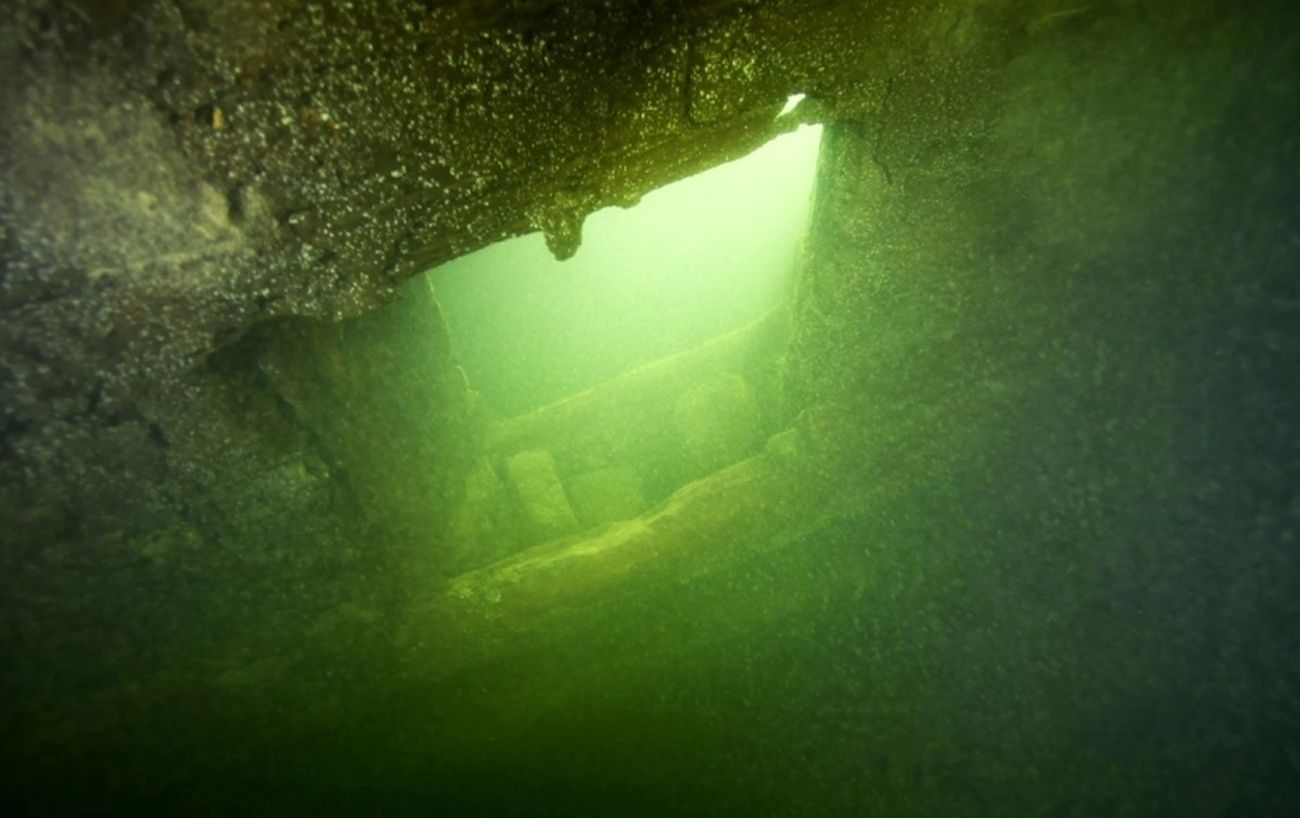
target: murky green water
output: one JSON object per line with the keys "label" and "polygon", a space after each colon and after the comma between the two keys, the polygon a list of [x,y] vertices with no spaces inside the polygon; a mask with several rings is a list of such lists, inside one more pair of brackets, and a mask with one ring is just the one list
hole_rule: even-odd
{"label": "murky green water", "polygon": [[[879,62],[864,79],[844,65],[804,92],[825,126],[799,130],[742,161],[588,218],[576,256],[555,263],[538,233],[493,246],[402,283],[391,305],[342,322],[298,315],[266,318],[100,426],[70,424],[87,452],[133,452],[135,470],[85,472],[68,509],[32,493],[3,549],[4,644],[17,647],[3,677],[0,815],[873,816],[1294,816],[1300,803],[1300,436],[1297,432],[1300,59],[1288,4],[1110,3],[880,6]],[[754,110],[766,117],[783,64],[746,61],[744,36],[717,35],[727,57],[707,64],[766,91]],[[736,95],[692,108],[685,130],[719,128],[753,101]],[[760,28],[835,4],[742,4]]]}
{"label": "murky green water", "polygon": [[810,126],[774,140],[748,156],[648,194],[630,209],[610,208],[594,213],[585,220],[581,249],[570,259],[555,261],[538,233],[503,242],[456,260],[429,273],[452,334],[454,348],[473,385],[496,411],[509,415],[536,408],[595,385],[629,369],[687,349],[752,322],[791,296],[801,243],[806,229],[820,127]]}

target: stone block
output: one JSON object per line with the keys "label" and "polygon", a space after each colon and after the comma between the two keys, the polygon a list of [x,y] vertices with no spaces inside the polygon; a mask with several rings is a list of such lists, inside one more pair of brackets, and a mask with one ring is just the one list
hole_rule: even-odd
{"label": "stone block", "polygon": [[539,449],[522,452],[511,457],[506,462],[507,479],[519,507],[520,514],[530,541],[539,542],[560,537],[578,530],[578,523],[563,486],[556,472],[552,456],[549,451]]}
{"label": "stone block", "polygon": [[518,526],[511,508],[511,497],[486,457],[480,457],[466,479],[463,499],[452,517],[449,542],[451,548],[443,571],[454,575],[485,565],[509,555],[521,547]]}

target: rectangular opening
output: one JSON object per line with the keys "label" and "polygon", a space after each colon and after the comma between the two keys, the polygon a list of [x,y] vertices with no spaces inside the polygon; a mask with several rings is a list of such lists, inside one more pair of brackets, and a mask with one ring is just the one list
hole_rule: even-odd
{"label": "rectangular opening", "polygon": [[431,274],[459,359],[470,381],[494,415],[519,415],[593,386],[636,367],[681,352],[758,320],[780,304],[789,292],[806,223],[822,127],[806,126],[774,139],[747,156],[651,192],[630,209],[607,208],[590,215],[583,229],[583,244],[572,258],[556,262],[539,233],[504,241],[436,268]]}

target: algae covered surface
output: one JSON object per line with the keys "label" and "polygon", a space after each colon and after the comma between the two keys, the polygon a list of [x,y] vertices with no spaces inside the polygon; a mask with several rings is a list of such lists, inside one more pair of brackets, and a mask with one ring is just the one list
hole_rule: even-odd
{"label": "algae covered surface", "polygon": [[[0,478],[0,806],[6,815],[1289,816],[1300,810],[1300,428],[1300,292],[1300,8],[1280,1],[681,2],[58,2],[19,0],[0,26]],[[660,247],[706,253],[651,263],[639,252],[583,268],[601,242],[601,209],[632,218],[674,181],[801,135],[822,126],[811,197],[805,181],[689,211],[716,228],[647,227]],[[563,262],[544,275],[521,266],[542,252]],[[519,235],[530,251],[474,250]]]}

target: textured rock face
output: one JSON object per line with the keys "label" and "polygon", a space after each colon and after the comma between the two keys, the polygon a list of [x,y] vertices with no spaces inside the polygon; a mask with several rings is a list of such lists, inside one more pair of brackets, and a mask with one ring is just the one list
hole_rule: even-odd
{"label": "textured rock face", "polygon": [[1294,719],[1300,705],[1294,680],[1296,593],[1297,394],[1288,374],[1300,361],[1295,294],[1298,223],[1294,174],[1300,69],[1290,6],[1137,3],[1105,4],[1032,16],[1015,44],[991,33],[978,14],[956,23],[928,56],[900,52],[881,75],[874,114],[828,130],[792,365],[823,430],[826,453],[857,497],[843,546],[869,552],[841,604],[862,617],[857,626],[827,623],[815,666],[844,674],[842,686],[822,699],[828,715],[846,707],[881,732],[841,740],[820,759],[848,758],[895,774],[863,778],[852,797],[864,814],[1273,814],[1294,807]]}
{"label": "textured rock face", "polygon": [[569,501],[564,487],[556,473],[553,457],[546,450],[531,450],[511,456],[506,462],[508,481],[519,505],[529,540],[533,542],[540,542],[561,537],[578,530],[578,522]]}
{"label": "textured rock face", "polygon": [[464,377],[452,362],[446,330],[427,280],[417,277],[401,285],[394,303],[373,314],[339,322],[293,318],[269,325],[242,344],[255,359],[257,370],[330,468],[333,482],[347,491],[358,508],[356,515],[405,553],[409,570],[434,570],[442,555],[438,551],[450,507],[454,507],[464,489],[460,482],[474,453],[469,420],[470,399]]}

